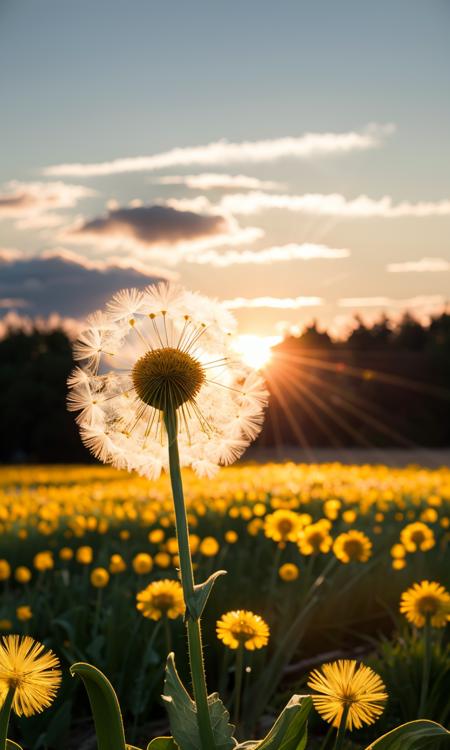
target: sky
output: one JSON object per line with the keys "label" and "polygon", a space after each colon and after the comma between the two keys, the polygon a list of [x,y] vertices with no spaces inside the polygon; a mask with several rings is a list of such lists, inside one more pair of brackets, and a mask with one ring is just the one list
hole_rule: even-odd
{"label": "sky", "polygon": [[102,305],[117,289],[169,279],[222,300],[236,315],[241,333],[271,336],[298,329],[314,319],[336,334],[346,330],[356,313],[372,320],[384,311],[396,318],[407,309],[423,319],[442,310],[450,298],[450,147],[450,3],[446,0],[349,1],[207,2],[152,2],[148,0],[76,0],[0,0],[0,70],[2,158],[0,162],[0,317],[7,321],[40,317],[78,321]]}

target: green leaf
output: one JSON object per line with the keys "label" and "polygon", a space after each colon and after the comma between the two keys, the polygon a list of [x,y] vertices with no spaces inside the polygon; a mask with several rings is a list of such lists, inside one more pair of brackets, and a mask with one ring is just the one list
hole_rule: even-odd
{"label": "green leaf", "polygon": [[199,619],[202,615],[204,609],[216,579],[220,576],[224,575],[228,572],[224,570],[220,570],[215,572],[204,582],[194,586],[194,596],[188,603],[189,614],[195,619]]}
{"label": "green leaf", "polygon": [[288,703],[265,738],[258,741],[250,741],[239,744],[237,750],[280,750],[304,750],[307,739],[307,721],[312,705],[312,701],[310,696],[293,695]]}
{"label": "green leaf", "polygon": [[159,737],[152,740],[147,746],[147,750],[179,750],[177,745],[172,737]]}
{"label": "green leaf", "polygon": [[418,720],[409,722],[398,727],[389,732],[378,739],[366,748],[366,750],[424,750],[428,748],[434,748],[437,741],[445,739],[445,746],[450,746],[450,732],[439,724],[428,720]]}
{"label": "green leaf", "polygon": [[[195,704],[184,687],[176,670],[173,653],[170,653],[167,660],[163,699],[165,700],[169,718],[170,726],[174,739],[182,750],[198,750],[200,745]],[[233,728],[229,723],[229,714],[216,692],[208,697],[208,703],[216,750],[233,750],[236,746],[236,742],[233,737]]]}
{"label": "green leaf", "polygon": [[88,695],[94,720],[97,739],[97,750],[126,750],[126,745],[121,711],[116,694],[110,682],[100,670],[87,663],[76,663],[69,668],[72,675],[77,675],[82,679]]}

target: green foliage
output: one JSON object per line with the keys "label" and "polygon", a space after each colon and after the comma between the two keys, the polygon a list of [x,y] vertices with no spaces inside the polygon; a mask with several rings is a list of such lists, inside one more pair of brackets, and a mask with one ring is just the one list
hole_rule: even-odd
{"label": "green foliage", "polygon": [[202,615],[205,606],[217,578],[221,576],[226,575],[227,571],[223,570],[218,570],[209,576],[209,578],[204,582],[194,586],[194,601],[190,603],[190,614],[195,619],[199,619]]}
{"label": "green foliage", "polygon": [[394,729],[381,737],[365,749],[368,750],[437,750],[438,742],[442,748],[450,748],[450,733],[444,727],[437,723],[425,720],[417,720],[402,725]]}
{"label": "green foliage", "polygon": [[[183,685],[176,670],[173,654],[169,654],[167,661],[164,691],[163,697],[166,703],[172,733],[176,742],[182,750],[198,750],[200,744],[195,703],[190,697]],[[217,750],[232,750],[237,744],[233,737],[233,726],[229,724],[229,714],[216,692],[208,697],[208,703],[212,727]]]}
{"label": "green foliage", "polygon": [[307,720],[312,707],[312,702],[310,696],[304,696],[294,695],[288,703],[265,738],[259,741],[250,741],[239,744],[237,750],[305,750],[307,739]]}
{"label": "green foliage", "polygon": [[100,671],[90,664],[78,663],[71,666],[71,675],[77,675],[82,679],[88,694],[94,720],[97,739],[98,750],[127,750],[120,706],[115,692],[110,682]]}
{"label": "green foliage", "polygon": [[370,661],[371,666],[379,673],[386,685],[389,696],[389,700],[385,719],[390,726],[420,718],[432,719],[445,725],[450,721],[450,644],[445,644],[437,631],[433,632],[434,642],[432,646],[429,689],[423,715],[419,717],[418,712],[423,670],[424,644],[422,631],[408,630],[391,641],[383,637],[379,644],[377,657]]}
{"label": "green foliage", "polygon": [[147,750],[178,750],[178,746],[172,737],[159,737],[152,740],[147,746]]}

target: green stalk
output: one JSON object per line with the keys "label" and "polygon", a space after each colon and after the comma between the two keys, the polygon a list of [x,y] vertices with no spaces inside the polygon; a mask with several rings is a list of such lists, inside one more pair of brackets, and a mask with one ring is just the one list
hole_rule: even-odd
{"label": "green stalk", "polygon": [[200,740],[202,750],[214,750],[215,744],[211,723],[207,698],[206,676],[204,668],[200,622],[200,618],[194,618],[190,611],[190,604],[194,599],[194,579],[190,547],[186,509],[183,492],[177,437],[177,419],[176,410],[170,406],[164,414],[164,419],[168,437],[169,461],[170,474],[176,521],[176,532],[179,550],[181,581],[186,607],[187,631],[191,674]]}
{"label": "green stalk", "polygon": [[9,724],[10,714],[15,692],[15,687],[10,686],[2,707],[0,711],[0,750],[6,750],[8,728]]}
{"label": "green stalk", "polygon": [[236,726],[238,725],[240,712],[240,706],[242,687],[244,647],[243,643],[241,642],[238,647],[236,654],[235,671],[235,683],[234,704],[233,721]]}
{"label": "green stalk", "polygon": [[421,691],[417,718],[425,718],[423,715],[425,709],[428,693],[431,665],[431,650],[432,643],[431,634],[431,618],[429,614],[427,614],[423,633],[424,643],[424,650],[423,665]]}
{"label": "green stalk", "polygon": [[343,711],[337,733],[334,748],[334,750],[341,750],[343,746],[344,739],[346,731],[346,724],[350,706],[346,704]]}

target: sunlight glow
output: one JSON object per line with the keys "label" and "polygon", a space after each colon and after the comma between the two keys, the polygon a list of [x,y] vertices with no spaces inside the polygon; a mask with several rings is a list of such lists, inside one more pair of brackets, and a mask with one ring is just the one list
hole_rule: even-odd
{"label": "sunlight glow", "polygon": [[261,336],[249,334],[238,335],[234,344],[235,350],[239,353],[246,364],[251,367],[257,370],[261,369],[270,361],[272,354],[271,348],[277,344],[282,340],[282,336]]}

